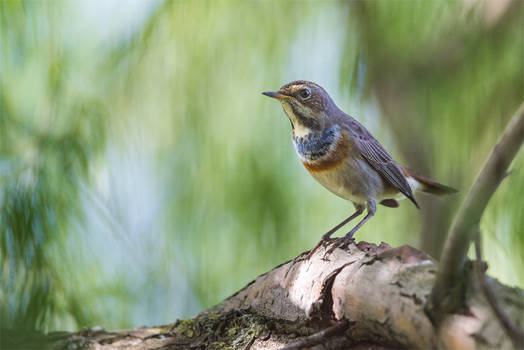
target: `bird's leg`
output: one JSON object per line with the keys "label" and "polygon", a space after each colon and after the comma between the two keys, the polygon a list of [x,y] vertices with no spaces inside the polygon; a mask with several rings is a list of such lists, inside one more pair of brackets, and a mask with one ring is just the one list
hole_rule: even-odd
{"label": "bird's leg", "polygon": [[365,217],[350,231],[343,237],[336,240],[330,249],[324,254],[324,259],[332,253],[335,249],[344,244],[348,244],[350,243],[355,232],[361,227],[375,214],[376,210],[376,204],[374,200],[367,201],[367,213]]}
{"label": "bird's leg", "polygon": [[362,214],[365,208],[361,205],[355,205],[356,209],[355,213],[354,213],[346,219],[323,235],[320,240],[314,248],[310,250],[306,259],[310,259],[311,257],[320,246],[325,242],[329,241],[331,235],[337,231],[342,227],[355,218]]}

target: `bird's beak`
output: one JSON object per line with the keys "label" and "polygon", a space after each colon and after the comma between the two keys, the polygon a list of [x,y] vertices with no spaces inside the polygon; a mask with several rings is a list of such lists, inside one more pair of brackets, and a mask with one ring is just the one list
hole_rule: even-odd
{"label": "bird's beak", "polygon": [[277,92],[273,92],[269,91],[270,92],[262,92],[263,95],[281,100],[287,98],[291,98],[291,96],[285,95],[281,93]]}

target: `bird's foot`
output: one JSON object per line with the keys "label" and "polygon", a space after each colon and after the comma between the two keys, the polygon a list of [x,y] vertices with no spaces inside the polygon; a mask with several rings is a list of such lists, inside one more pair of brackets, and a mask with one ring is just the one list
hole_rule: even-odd
{"label": "bird's foot", "polygon": [[306,260],[310,260],[310,259],[319,248],[325,244],[327,244],[336,239],[331,238],[328,236],[324,235],[316,245],[316,246],[311,249],[306,258]]}
{"label": "bird's foot", "polygon": [[354,242],[354,238],[350,235],[346,235],[345,237],[342,237],[335,239],[331,246],[329,250],[327,250],[322,259],[325,260],[329,260],[328,256],[332,254],[335,249],[347,246],[353,242]]}

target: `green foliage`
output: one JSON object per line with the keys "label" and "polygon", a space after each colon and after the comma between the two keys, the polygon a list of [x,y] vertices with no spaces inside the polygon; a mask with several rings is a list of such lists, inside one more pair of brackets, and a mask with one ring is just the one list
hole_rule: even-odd
{"label": "green foliage", "polygon": [[[47,39],[51,32],[38,32],[36,18],[40,3],[4,2],[2,6],[2,47],[3,51],[2,88],[0,92],[0,157],[2,168],[0,180],[0,227],[2,231],[0,238],[0,260],[1,264],[0,295],[3,301],[0,307],[1,327],[12,328],[47,328],[56,312],[68,311],[77,323],[84,323],[86,311],[78,306],[76,296],[68,293],[64,276],[56,273],[58,262],[52,256],[57,247],[64,249],[70,225],[82,217],[81,205],[79,197],[79,184],[87,179],[89,164],[95,154],[104,149],[104,119],[108,117],[98,98],[82,95],[70,88],[67,76],[71,67],[70,59],[67,54],[49,49]],[[29,37],[27,30],[34,34]]]}

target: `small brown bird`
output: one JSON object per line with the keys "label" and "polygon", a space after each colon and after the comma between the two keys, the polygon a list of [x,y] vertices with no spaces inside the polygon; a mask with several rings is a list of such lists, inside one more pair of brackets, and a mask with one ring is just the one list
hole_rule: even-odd
{"label": "small brown bird", "polygon": [[397,164],[389,154],[364,126],[338,108],[324,89],[315,83],[299,80],[284,85],[276,92],[262,92],[265,95],[279,100],[291,122],[293,142],[298,155],[304,166],[316,180],[333,193],[352,202],[356,208],[356,212],[323,235],[319,243],[310,251],[310,256],[324,242],[329,241],[332,234],[350,221],[362,214],[367,209],[367,215],[342,238],[338,238],[326,255],[330,254],[337,247],[350,242],[355,232],[375,214],[377,202],[388,207],[398,207],[398,199],[408,198],[418,209],[419,206],[413,194],[416,190],[439,195],[457,192],[455,189],[445,186],[427,178],[415,174],[410,170]]}

